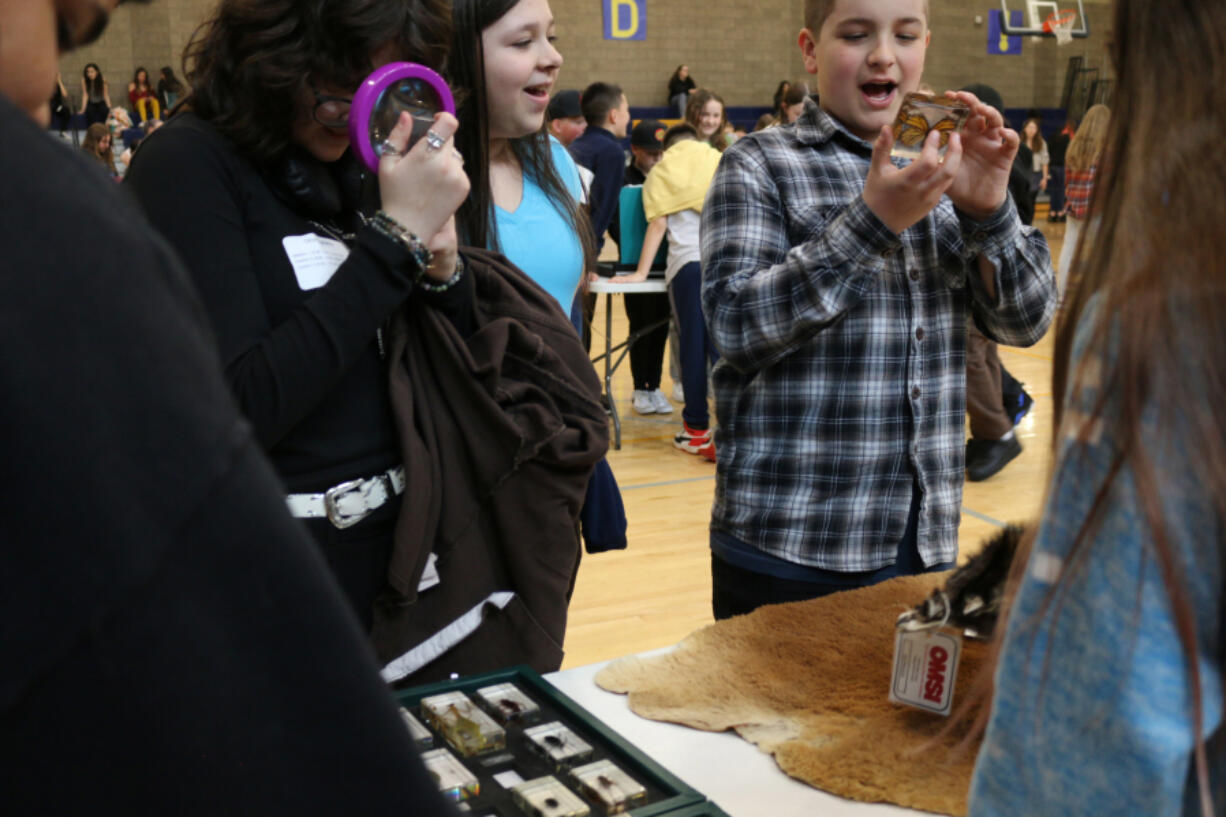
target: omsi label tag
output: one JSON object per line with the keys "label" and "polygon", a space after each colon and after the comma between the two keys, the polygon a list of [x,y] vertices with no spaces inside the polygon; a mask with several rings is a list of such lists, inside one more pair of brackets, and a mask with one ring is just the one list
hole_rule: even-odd
{"label": "omsi label tag", "polygon": [[948,716],[952,708],[961,642],[960,636],[941,631],[907,632],[900,631],[896,634],[892,679],[888,700]]}

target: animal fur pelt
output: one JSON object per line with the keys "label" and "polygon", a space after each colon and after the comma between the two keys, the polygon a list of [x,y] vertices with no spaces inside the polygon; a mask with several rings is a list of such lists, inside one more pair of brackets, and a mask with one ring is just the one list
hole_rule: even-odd
{"label": "animal fur pelt", "polygon": [[987,639],[993,634],[1010,567],[1026,529],[1017,525],[1010,525],[987,541],[981,551],[951,573],[943,588],[934,589],[930,596],[911,610],[900,615],[896,624],[900,630],[915,631],[947,626],[962,629],[967,636]]}
{"label": "animal fur pelt", "polygon": [[[629,707],[640,716],[715,731],[731,729],[772,755],[785,773],[831,793],[860,801],[896,803],[905,807],[962,816],[978,742],[960,746],[961,731],[942,732],[949,722],[942,717],[888,702],[897,615],[946,582],[950,573],[898,578],[870,587],[843,592],[811,601],[765,606],[748,615],[718,622],[688,636],[671,653],[647,658],[628,657],[612,663],[598,674],[595,683],[607,690],[629,694]],[[983,643],[966,643],[961,657],[955,697],[975,679],[987,650]]]}

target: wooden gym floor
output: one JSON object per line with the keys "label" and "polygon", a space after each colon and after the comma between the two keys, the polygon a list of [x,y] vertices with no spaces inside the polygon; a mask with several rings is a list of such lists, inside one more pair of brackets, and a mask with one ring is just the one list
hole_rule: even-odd
{"label": "wooden gym floor", "polygon": [[[622,449],[609,451],[608,459],[622,489],[628,521],[627,550],[583,556],[570,609],[563,668],[574,667],[670,645],[711,621],[708,529],[715,465],[673,448],[671,439],[681,424],[679,404],[671,415],[636,416],[631,406],[632,384],[627,359],[614,375],[614,394],[622,419]],[[1032,519],[1038,511],[1049,460],[1052,414],[1050,379],[1054,330],[1031,349],[999,347],[1001,361],[1026,387],[1036,403],[1017,428],[1024,452],[994,477],[980,483],[966,483],[959,539],[961,560],[1005,522]],[[1034,221],[1048,239],[1054,264],[1062,244],[1064,225],[1047,223],[1042,203]],[[604,301],[599,300],[593,330],[592,354],[604,351]],[[615,344],[627,335],[623,304],[614,302],[612,332]],[[666,352],[663,391],[672,395]]]}

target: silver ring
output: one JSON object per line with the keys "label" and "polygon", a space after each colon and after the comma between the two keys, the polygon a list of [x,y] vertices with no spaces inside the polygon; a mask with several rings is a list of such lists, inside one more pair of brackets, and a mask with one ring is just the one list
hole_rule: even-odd
{"label": "silver ring", "polygon": [[385,140],[378,145],[376,149],[379,156],[398,156],[402,155],[402,151],[389,140]]}
{"label": "silver ring", "polygon": [[446,142],[446,138],[431,130],[426,132],[425,139],[427,145],[427,149],[431,151],[438,151],[442,149]]}

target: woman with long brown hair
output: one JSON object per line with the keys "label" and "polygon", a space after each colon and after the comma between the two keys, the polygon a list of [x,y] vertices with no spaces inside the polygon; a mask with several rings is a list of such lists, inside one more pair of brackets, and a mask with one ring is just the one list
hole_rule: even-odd
{"label": "woman with long brown hair", "polygon": [[1191,0],[1116,0],[1112,30],[1118,92],[1106,144],[1106,170],[1094,194],[1093,212],[1102,226],[1090,237],[1059,327],[1053,381],[1056,403],[1054,461],[1041,522],[1015,561],[1011,608],[996,667],[994,701],[971,789],[971,817],[1026,814],[1208,815],[1226,791],[1226,731],[1223,727],[1224,619],[1223,587],[1226,573],[1226,262],[1219,244],[1225,217],[1226,155],[1219,149],[1226,122],[1226,4]]}
{"label": "woman with long brown hair", "polygon": [[1065,159],[1065,206],[1066,228],[1057,271],[1058,290],[1061,298],[1065,296],[1075,255],[1085,223],[1089,215],[1089,206],[1105,148],[1110,112],[1106,105],[1096,104],[1089,109],[1073,137]]}

